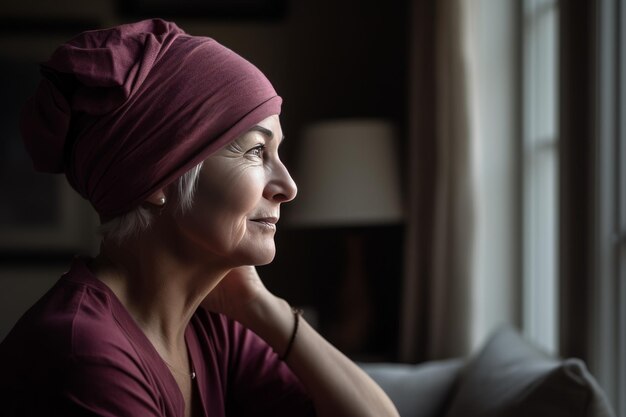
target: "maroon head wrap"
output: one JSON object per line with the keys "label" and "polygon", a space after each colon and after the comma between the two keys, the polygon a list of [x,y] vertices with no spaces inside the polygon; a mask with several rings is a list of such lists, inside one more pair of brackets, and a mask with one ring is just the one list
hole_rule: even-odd
{"label": "maroon head wrap", "polygon": [[173,23],[154,19],[103,30],[85,32],[59,47],[42,67],[43,78],[35,94],[26,104],[22,112],[20,125],[24,142],[37,170],[54,173],[65,173],[69,182],[84,198],[88,199],[103,218],[111,218],[131,210],[156,190],[169,184],[215,151],[242,134],[255,124],[272,115],[279,114],[282,101],[264,75],[250,63],[213,39],[188,35]]}

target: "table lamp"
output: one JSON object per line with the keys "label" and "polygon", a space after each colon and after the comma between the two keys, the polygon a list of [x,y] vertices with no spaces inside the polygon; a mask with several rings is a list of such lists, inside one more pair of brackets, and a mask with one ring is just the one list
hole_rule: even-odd
{"label": "table lamp", "polygon": [[295,178],[299,189],[297,198],[286,208],[285,217],[286,223],[295,227],[319,228],[324,227],[346,227],[345,253],[346,269],[338,293],[338,316],[328,330],[328,337],[341,349],[348,352],[359,349],[366,338],[372,307],[368,300],[369,292],[365,263],[363,235],[359,231],[370,226],[391,225],[400,223],[403,217],[395,141],[395,128],[391,122],[380,119],[338,119],[318,122],[306,127],[298,143]]}

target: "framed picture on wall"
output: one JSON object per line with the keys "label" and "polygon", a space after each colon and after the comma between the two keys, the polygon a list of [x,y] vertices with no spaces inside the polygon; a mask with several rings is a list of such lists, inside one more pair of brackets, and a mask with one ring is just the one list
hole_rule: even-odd
{"label": "framed picture on wall", "polygon": [[285,16],[287,7],[287,0],[118,0],[119,11],[124,15],[136,17],[193,17],[239,19],[277,19]]}
{"label": "framed picture on wall", "polygon": [[58,43],[51,44],[49,38],[43,37],[39,43],[37,37],[29,37],[27,43],[32,47],[28,48],[18,40],[0,42],[0,90],[4,96],[0,103],[0,207],[0,253],[16,253],[52,251],[73,251],[85,247],[93,239],[94,217],[88,203],[70,188],[64,176],[36,172],[22,142],[19,129],[19,114],[24,103],[35,91],[40,80],[39,63],[46,59]]}

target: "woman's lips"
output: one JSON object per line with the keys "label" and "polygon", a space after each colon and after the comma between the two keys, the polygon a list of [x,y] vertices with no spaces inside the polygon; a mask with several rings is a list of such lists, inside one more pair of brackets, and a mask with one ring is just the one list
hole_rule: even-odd
{"label": "woman's lips", "polygon": [[278,220],[278,218],[274,217],[270,217],[266,218],[252,219],[251,221],[261,226],[271,229],[275,230],[276,228],[276,224]]}

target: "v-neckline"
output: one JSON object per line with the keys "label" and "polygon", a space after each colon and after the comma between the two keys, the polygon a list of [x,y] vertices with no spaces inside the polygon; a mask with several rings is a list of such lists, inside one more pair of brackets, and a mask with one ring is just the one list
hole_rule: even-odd
{"label": "v-neckline", "polygon": [[[148,362],[147,366],[157,370],[156,374],[160,377],[167,379],[164,384],[168,397],[177,399],[171,403],[183,405],[183,416],[185,403],[183,394],[172,372],[147,336],[139,325],[112,290],[91,271],[87,265],[88,258],[76,257],[73,264],[82,270],[81,276],[89,277],[90,284],[107,294],[111,302],[113,316],[123,330],[127,333],[129,341],[138,352],[141,359]],[[192,382],[192,401],[194,401],[194,390],[198,398],[201,411],[194,413],[192,417],[208,417],[206,413],[206,399],[204,398],[201,380],[205,379],[204,370],[197,365],[201,363],[199,343],[197,336],[192,328],[193,316],[186,327],[184,336],[190,364],[196,375]]]}

